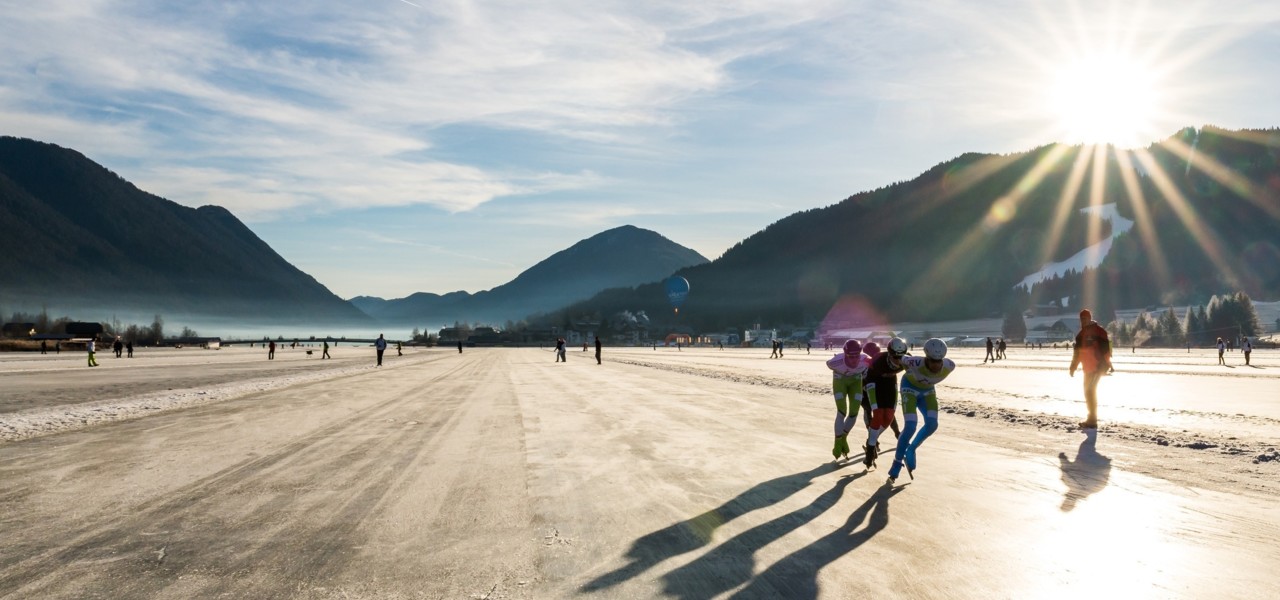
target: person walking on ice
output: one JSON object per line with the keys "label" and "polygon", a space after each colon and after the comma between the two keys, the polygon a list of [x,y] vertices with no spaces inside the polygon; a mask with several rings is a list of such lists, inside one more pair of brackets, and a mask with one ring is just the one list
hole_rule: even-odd
{"label": "person walking on ice", "polygon": [[376,367],[381,367],[384,353],[387,347],[387,343],[383,334],[380,334],[378,338],[376,339],[374,344],[376,352]]}
{"label": "person walking on ice", "polygon": [[87,343],[87,362],[89,367],[94,367],[99,366],[95,357],[95,339],[91,337]]}
{"label": "person walking on ice", "polygon": [[[935,386],[954,371],[956,364],[950,359],[945,358],[948,348],[941,339],[931,338],[923,344],[924,357],[908,356],[902,360],[905,370],[900,389],[905,422],[896,448],[894,462],[890,469],[887,484],[894,484],[903,466],[907,467],[909,476],[913,476],[913,472],[917,465],[917,449],[938,429],[938,401]],[[924,413],[924,427],[917,433],[917,409]]]}
{"label": "person walking on ice", "polygon": [[1225,343],[1221,337],[1217,337],[1216,343],[1218,354],[1218,365],[1226,365],[1224,357],[1224,353],[1226,349]]}
{"label": "person walking on ice", "polygon": [[843,352],[826,361],[827,366],[833,373],[833,392],[837,411],[834,422],[834,433],[835,439],[832,451],[833,457],[838,460],[842,457],[847,458],[850,450],[847,437],[852,428],[863,398],[863,377],[867,371],[868,362],[862,352],[862,344],[856,340],[850,339],[844,343]]}
{"label": "person walking on ice", "polygon": [[1251,366],[1250,357],[1252,350],[1252,344],[1249,339],[1249,338],[1245,337],[1242,339],[1241,348],[1245,358],[1245,362],[1246,366]]}
{"label": "person walking on ice", "polygon": [[1083,386],[1087,410],[1087,419],[1079,424],[1081,429],[1097,429],[1097,388],[1100,378],[1111,369],[1111,347],[1107,331],[1092,318],[1091,310],[1085,308],[1079,313],[1081,328],[1075,339],[1069,373],[1073,378],[1078,366],[1084,370]]}

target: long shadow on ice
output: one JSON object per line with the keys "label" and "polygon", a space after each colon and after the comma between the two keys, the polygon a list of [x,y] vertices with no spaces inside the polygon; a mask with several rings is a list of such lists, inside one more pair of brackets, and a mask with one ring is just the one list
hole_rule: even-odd
{"label": "long shadow on ice", "polygon": [[665,594],[687,600],[712,598],[750,580],[755,570],[755,552],[815,519],[837,504],[848,484],[866,475],[866,471],[840,478],[831,489],[821,494],[806,506],[751,528],[723,542],[688,564],[662,576]]}
{"label": "long shadow on ice", "polygon": [[[805,547],[782,558],[752,580],[750,584],[730,597],[740,599],[771,598],[817,598],[819,594],[818,575],[822,568],[832,563],[866,543],[886,528],[889,522],[889,499],[907,486],[883,485],[869,498],[853,512],[842,526]],[[875,567],[863,565],[854,568],[870,567],[869,573],[875,573]]]}
{"label": "long shadow on ice", "polygon": [[1103,489],[1107,485],[1111,468],[1111,459],[1096,452],[1097,434],[1096,430],[1089,430],[1084,441],[1081,442],[1074,460],[1068,460],[1066,453],[1059,453],[1060,468],[1062,472],[1061,479],[1068,487],[1060,508],[1064,513],[1074,509],[1077,502]]}
{"label": "long shadow on ice", "polygon": [[585,584],[581,590],[589,592],[598,591],[612,587],[638,576],[661,562],[708,545],[716,529],[725,523],[750,512],[776,504],[806,487],[816,478],[840,469],[844,465],[825,463],[810,470],[780,477],[757,484],[716,508],[689,519],[650,533],[634,541],[627,553],[628,563]]}

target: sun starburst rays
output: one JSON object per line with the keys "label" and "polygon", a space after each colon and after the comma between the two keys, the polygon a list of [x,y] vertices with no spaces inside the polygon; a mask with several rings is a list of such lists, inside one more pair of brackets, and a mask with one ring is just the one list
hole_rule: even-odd
{"label": "sun starburst rays", "polygon": [[1224,244],[1216,232],[1211,228],[1205,226],[1203,221],[1197,217],[1194,209],[1166,172],[1159,165],[1148,150],[1140,150],[1133,153],[1150,175],[1152,181],[1184,226],[1204,251],[1219,272],[1225,274],[1228,282],[1239,282],[1239,277],[1235,270],[1223,254]]}
{"label": "sun starburst rays", "polygon": [[1162,286],[1167,286],[1171,281],[1168,262],[1155,230],[1145,197],[1129,152],[1120,151],[1115,154],[1120,167],[1120,176],[1134,212],[1134,219],[1143,248],[1151,258],[1151,263],[1154,269],[1157,282]]}
{"label": "sun starburst rays", "polygon": [[[952,251],[930,262],[910,288],[915,294],[930,291],[927,281],[964,265],[966,259],[994,231],[1014,221],[1027,198],[1045,198],[1033,192],[1050,182],[1061,187],[1048,226],[1038,246],[1038,265],[1050,265],[1065,247],[1086,244],[1106,252],[1100,207],[1113,202],[1133,221],[1133,245],[1118,241],[1109,248],[1123,254],[1106,260],[1138,261],[1152,284],[1168,291],[1179,283],[1169,240],[1162,240],[1161,222],[1172,214],[1228,284],[1242,279],[1221,233],[1208,226],[1188,198],[1189,188],[1151,153],[1161,147],[1199,173],[1228,189],[1272,218],[1280,219],[1280,202],[1275,202],[1280,181],[1255,181],[1176,137],[1152,146],[1175,128],[1204,117],[1189,111],[1191,100],[1222,92],[1220,87],[1186,75],[1192,67],[1236,40],[1239,32],[1220,29],[1189,37],[1184,32],[1198,28],[1205,12],[1192,10],[1171,14],[1150,3],[1112,3],[1104,13],[1088,10],[1077,0],[1038,9],[1040,35],[1031,41],[999,18],[972,22],[1005,52],[1023,59],[1026,72],[1044,76],[1013,83],[1016,98],[1044,98],[1037,109],[1017,114],[1033,115],[1043,127],[1038,139],[1051,138],[1064,143],[1048,152],[1007,190],[992,190],[986,214],[952,246]],[[931,198],[912,207],[911,211],[944,208],[945,199],[1026,161],[995,157],[966,166],[968,172]],[[1102,268],[1085,268],[1081,274],[1081,301],[1105,305]],[[1063,240],[1076,209],[1091,208],[1082,240]],[[1275,144],[1275,140],[1249,139],[1251,143]],[[1152,25],[1157,16],[1168,26]]]}

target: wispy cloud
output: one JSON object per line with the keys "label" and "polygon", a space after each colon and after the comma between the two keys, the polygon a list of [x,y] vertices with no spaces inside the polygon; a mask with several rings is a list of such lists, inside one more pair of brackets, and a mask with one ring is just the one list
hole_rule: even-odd
{"label": "wispy cloud", "polygon": [[[602,228],[630,222],[662,223],[671,237],[704,237],[729,216],[744,230],[721,234],[726,245],[781,217],[918,174],[928,167],[966,151],[1010,152],[1053,141],[1043,90],[1054,69],[1078,49],[1108,42],[1159,57],[1169,103],[1153,128],[1170,132],[1183,125],[1270,126],[1280,87],[1263,74],[1275,72],[1280,4],[1240,0],[1179,0],[1121,5],[1110,0],[998,1],[978,7],[966,1],[731,0],[708,2],[406,0],[358,3],[324,0],[307,3],[131,0],[0,1],[0,134],[30,137],[78,149],[149,191],[188,205],[219,204],[258,224],[396,209],[423,219],[478,213],[547,234],[538,249],[523,235],[521,252],[538,259]],[[458,251],[500,264],[500,247]]]}
{"label": "wispy cloud", "polygon": [[[134,176],[181,203],[198,204],[216,195],[238,212],[261,212],[314,204],[322,207],[427,204],[450,210],[467,210],[497,197],[593,184],[597,179],[572,172],[514,175],[431,157],[431,130],[444,124],[465,123],[625,145],[632,129],[670,124],[669,108],[693,95],[711,92],[724,81],[723,65],[735,55],[711,57],[670,44],[662,25],[625,11],[622,3],[587,13],[552,4],[439,2],[409,3],[423,12],[334,2],[304,6],[197,3],[178,8],[165,4],[103,2],[56,2],[7,11],[4,113],[43,111],[46,120],[132,128],[136,146],[87,144],[68,127],[24,118],[28,126],[8,129],[124,159],[145,159],[147,170]],[[558,181],[549,187],[530,184],[549,178]],[[179,176],[201,174],[187,186]],[[199,193],[215,182],[221,191]],[[407,152],[418,152],[416,160],[400,158]]]}

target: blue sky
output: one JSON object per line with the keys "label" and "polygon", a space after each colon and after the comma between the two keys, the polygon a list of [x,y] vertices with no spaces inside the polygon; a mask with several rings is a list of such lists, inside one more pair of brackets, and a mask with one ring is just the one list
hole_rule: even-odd
{"label": "blue sky", "polygon": [[834,204],[851,194],[908,179],[963,152],[1013,153],[1057,140],[1146,145],[1189,125],[1256,128],[1280,126],[1280,2],[935,1],[497,2],[398,0],[286,2],[0,1],[0,132],[74,148],[148,191],[188,206],[218,204],[231,210],[284,257],[343,297],[490,289],[548,256],[600,231],[626,224],[652,229],[713,259],[735,243],[792,212]]}

